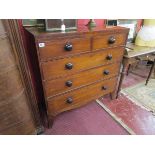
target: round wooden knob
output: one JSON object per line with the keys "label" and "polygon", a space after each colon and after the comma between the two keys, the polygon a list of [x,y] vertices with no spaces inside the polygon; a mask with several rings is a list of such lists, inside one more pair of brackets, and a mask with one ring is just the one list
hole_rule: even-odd
{"label": "round wooden knob", "polygon": [[107,58],[106,56],[107,60],[112,60],[112,55],[110,54],[108,54]]}
{"label": "round wooden knob", "polygon": [[66,101],[68,104],[71,104],[73,101],[72,97],[68,97]]}
{"label": "round wooden knob", "polygon": [[114,44],[116,40],[114,36],[111,36],[108,41],[110,45],[111,44]]}
{"label": "round wooden knob", "polygon": [[71,69],[73,68],[73,64],[72,63],[68,63],[65,65],[66,69],[72,70]]}
{"label": "round wooden knob", "polygon": [[73,47],[72,44],[68,43],[67,43],[64,48],[66,51],[71,51]]}
{"label": "round wooden knob", "polygon": [[102,86],[102,90],[107,90],[109,88],[106,86]]}
{"label": "round wooden knob", "polygon": [[72,85],[72,81],[67,81],[66,84],[66,86],[71,87]]}
{"label": "round wooden knob", "polygon": [[104,72],[102,72],[106,75],[109,75],[110,71],[109,73],[109,70],[104,70]]}

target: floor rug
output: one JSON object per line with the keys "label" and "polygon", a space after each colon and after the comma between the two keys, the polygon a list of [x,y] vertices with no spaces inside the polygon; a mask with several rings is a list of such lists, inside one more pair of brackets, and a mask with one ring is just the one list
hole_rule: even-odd
{"label": "floor rug", "polygon": [[132,101],[136,104],[142,107],[143,108],[147,109],[147,110],[152,112],[155,113],[155,79],[150,79],[150,80],[147,86],[145,86],[145,81],[137,84],[133,86],[128,87],[124,89],[122,89],[121,93],[123,94]]}
{"label": "floor rug", "polygon": [[99,98],[97,101],[100,106],[114,119],[131,134],[142,135],[155,135],[155,117],[152,113],[137,105],[132,101],[122,94],[120,94],[118,99],[111,100],[110,97],[107,96]]}
{"label": "floor rug", "polygon": [[120,118],[107,107],[98,99],[95,101],[109,114],[110,114],[113,119],[117,122],[125,129],[132,135],[135,135],[135,133],[130,127],[125,124],[121,118]]}

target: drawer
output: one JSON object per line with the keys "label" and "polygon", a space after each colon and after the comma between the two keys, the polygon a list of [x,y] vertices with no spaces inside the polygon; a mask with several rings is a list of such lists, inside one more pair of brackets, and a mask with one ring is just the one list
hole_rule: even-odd
{"label": "drawer", "polygon": [[72,91],[63,95],[57,96],[50,99],[47,104],[48,108],[48,114],[53,116],[61,112],[68,110],[73,109],[80,106],[85,104],[95,98],[97,98],[104,95],[114,91],[116,84],[117,78],[113,78],[111,79],[102,81],[85,87],[77,90]]}
{"label": "drawer", "polygon": [[42,62],[41,65],[42,72],[43,78],[44,80],[48,80],[53,79],[67,75],[70,75],[74,73],[96,67],[96,66],[100,66],[112,63],[121,60],[124,52],[124,48],[122,47],[118,47],[116,48],[106,49],[102,51],[90,53],[78,55],[79,56],[72,57],[56,60],[46,62]]}
{"label": "drawer", "polygon": [[63,93],[66,91],[69,91],[82,86],[90,84],[102,79],[106,78],[110,78],[114,76],[118,75],[120,64],[121,63],[113,63],[115,64],[107,65],[100,67],[96,68],[81,72],[77,74],[73,74],[75,75],[65,77],[52,80],[44,82],[46,97],[54,96],[58,94]]}
{"label": "drawer", "polygon": [[44,41],[45,45],[44,47],[39,47],[39,56],[41,60],[46,60],[50,59],[59,58],[75,54],[78,54],[86,51],[90,51],[90,46],[91,48],[90,42],[90,38],[79,38],[75,39],[61,39],[54,41],[49,42],[45,42]]}
{"label": "drawer", "polygon": [[127,35],[123,33],[121,34],[113,34],[101,36],[97,36],[93,38],[92,50],[95,50],[104,48],[116,46],[125,45],[127,36]]}

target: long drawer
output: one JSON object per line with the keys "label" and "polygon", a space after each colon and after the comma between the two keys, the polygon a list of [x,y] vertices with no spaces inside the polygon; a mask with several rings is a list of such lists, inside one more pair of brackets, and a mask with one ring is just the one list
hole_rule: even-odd
{"label": "long drawer", "polygon": [[54,97],[47,101],[48,113],[48,115],[53,115],[53,116],[61,112],[68,110],[73,109],[80,106],[85,104],[91,100],[95,98],[97,98],[101,96],[111,92],[115,89],[117,79],[116,77],[114,78],[93,84],[82,88],[77,90],[72,91],[68,93],[58,96]]}
{"label": "long drawer", "polygon": [[76,88],[80,87],[84,85],[87,85],[102,79],[107,78],[105,79],[110,78],[118,74],[119,72],[120,63],[113,63],[115,64],[107,65],[96,68],[81,72],[77,74],[71,75],[73,76],[68,76],[61,78],[56,79],[44,82],[46,97],[49,97],[54,96],[58,94],[62,93],[66,91],[69,91]]}
{"label": "long drawer", "polygon": [[101,36],[97,36],[93,38],[92,49],[93,50],[101,49],[103,48],[107,48],[115,46],[125,45],[126,41],[126,37],[127,35],[123,33],[121,35],[121,33],[119,34],[110,34]]}
{"label": "long drawer", "polygon": [[124,52],[124,48],[122,47],[116,47],[118,48],[113,48],[100,51],[87,54],[82,54],[78,56],[72,57],[56,60],[45,62],[41,63],[42,74],[43,76],[43,80],[48,80],[53,79],[67,75],[70,75],[77,72],[91,68],[112,63],[118,61],[122,58]]}
{"label": "long drawer", "polygon": [[87,38],[83,37],[85,38],[68,39],[62,39],[60,38],[59,40],[47,42],[43,42],[43,44],[38,43],[40,44],[38,45],[43,45],[43,47],[39,47],[39,54],[40,60],[45,60],[43,61],[50,59],[59,58],[64,57],[70,55],[81,53],[86,51],[90,51],[91,46],[90,39],[88,36]]}

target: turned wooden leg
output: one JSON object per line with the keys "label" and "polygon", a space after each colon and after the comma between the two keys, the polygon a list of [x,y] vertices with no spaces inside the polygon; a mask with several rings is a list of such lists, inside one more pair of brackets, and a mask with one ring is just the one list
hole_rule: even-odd
{"label": "turned wooden leg", "polygon": [[129,63],[129,59],[127,58],[123,58],[123,63],[122,61],[123,68],[121,74],[121,76],[119,82],[117,91],[116,96],[116,98],[118,98],[121,88],[124,78],[126,74],[126,69]]}
{"label": "turned wooden leg", "polygon": [[148,76],[146,81],[145,85],[147,85],[151,75],[153,71],[153,69],[155,65],[155,58],[154,61],[152,65]]}

